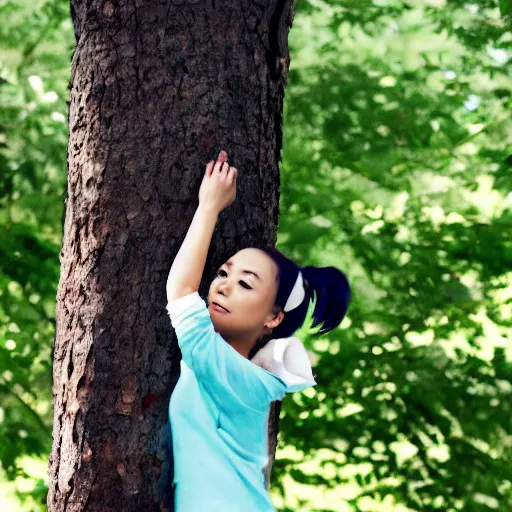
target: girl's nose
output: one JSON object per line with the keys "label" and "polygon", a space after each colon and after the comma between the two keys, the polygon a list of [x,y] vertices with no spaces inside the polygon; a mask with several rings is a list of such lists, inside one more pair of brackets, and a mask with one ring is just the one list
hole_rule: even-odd
{"label": "girl's nose", "polygon": [[219,286],[219,292],[220,292],[225,295],[227,292],[228,294],[230,290],[230,286],[231,286],[228,280],[226,278]]}

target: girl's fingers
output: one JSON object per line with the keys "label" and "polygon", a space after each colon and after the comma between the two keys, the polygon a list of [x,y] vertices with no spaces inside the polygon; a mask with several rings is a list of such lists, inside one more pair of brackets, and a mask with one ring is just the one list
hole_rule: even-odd
{"label": "girl's fingers", "polygon": [[230,167],[228,173],[228,182],[231,186],[236,180],[237,176],[237,169],[233,167]]}
{"label": "girl's fingers", "polygon": [[220,172],[222,169],[223,165],[227,160],[227,153],[223,150],[221,150],[218,156],[211,174]]}
{"label": "girl's fingers", "polygon": [[220,160],[217,160],[214,167],[213,173],[219,173],[223,164],[224,163]]}

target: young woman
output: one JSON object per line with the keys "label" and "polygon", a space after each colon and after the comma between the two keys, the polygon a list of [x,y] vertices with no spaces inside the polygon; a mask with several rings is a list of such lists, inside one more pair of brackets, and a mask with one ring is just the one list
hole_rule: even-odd
{"label": "young woman", "polygon": [[167,308],[182,352],[181,375],[172,395],[169,407],[174,463],[175,512],[265,512],[274,510],[265,486],[264,469],[267,463],[267,421],[271,402],[282,399],[284,394],[316,385],[306,350],[300,340],[291,336],[304,322],[310,300],[316,295],[313,327],[322,323],[321,334],[337,326],[345,315],[350,298],[350,290],[345,274],[334,268],[299,267],[275,249],[246,248],[238,252],[222,265],[209,289],[208,304],[199,296],[198,290],[218,213],[232,203],[236,195],[237,169],[228,165],[226,153],[222,150],[216,162],[208,162],[199,193],[199,205],[184,241],[173,263],[167,282]]}

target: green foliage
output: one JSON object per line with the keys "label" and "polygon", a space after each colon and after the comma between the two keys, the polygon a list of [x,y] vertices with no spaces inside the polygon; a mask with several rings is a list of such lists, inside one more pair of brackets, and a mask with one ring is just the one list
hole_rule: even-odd
{"label": "green foliage", "polygon": [[[334,488],[357,482],[354,499],[328,510],[399,510],[377,507],[387,498],[412,510],[507,510],[512,507],[510,449],[512,428],[511,391],[512,260],[511,161],[511,88],[509,60],[511,39],[495,2],[472,4],[438,1],[354,3],[344,1],[325,3],[311,1],[304,16],[299,8],[291,37],[292,66],[286,95],[282,206],[279,247],[305,264],[334,265],[346,270],[354,286],[354,302],[342,327],[323,338],[304,332],[305,338],[319,358],[315,368],[319,387],[284,403],[281,447],[293,446],[303,454],[303,459],[280,458],[274,473],[284,497],[289,476],[299,483]],[[331,455],[308,471],[306,462],[318,460],[325,451]],[[313,498],[303,510],[320,507]],[[307,224],[314,228],[308,238]]]}
{"label": "green foliage", "polygon": [[[300,0],[290,37],[292,61],[286,95],[279,247],[302,264],[335,265],[347,271],[353,285],[354,301],[341,328],[321,337],[301,332],[314,355],[318,386],[287,399],[283,406],[279,452],[273,475],[275,498],[281,498],[281,510],[389,510],[466,511],[507,510],[512,507],[511,470],[512,315],[511,166],[511,106],[509,1],[485,0],[470,4],[461,0],[336,0]],[[67,2],[38,1],[30,4],[9,1],[0,4],[0,188],[0,459],[6,479],[23,474],[22,456],[47,456],[50,448],[51,414],[50,370],[66,163],[66,97],[73,37]],[[45,483],[35,479],[31,503],[44,503]],[[338,492],[321,501],[321,493]]]}
{"label": "green foliage", "polygon": [[[0,16],[3,22],[0,29],[0,297],[0,460],[5,477],[13,479],[26,473],[19,460],[26,455],[47,457],[51,444],[51,349],[55,319],[55,298],[59,269],[58,256],[60,244],[67,143],[66,100],[72,39],[68,2],[39,2],[30,3],[4,2],[0,5]],[[32,494],[38,504],[44,503],[45,483],[35,480]]]}

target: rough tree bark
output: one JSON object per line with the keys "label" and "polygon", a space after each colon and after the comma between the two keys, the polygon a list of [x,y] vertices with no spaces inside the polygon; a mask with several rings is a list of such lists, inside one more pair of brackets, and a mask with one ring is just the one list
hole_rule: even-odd
{"label": "rough tree bark", "polygon": [[[49,511],[160,511],[157,485],[161,469],[161,433],[166,420],[169,395],[179,375],[179,352],[165,308],[165,283],[167,274],[197,206],[197,194],[205,163],[225,147],[239,171],[238,199],[221,217],[215,232],[201,289],[203,295],[216,267],[230,255],[243,247],[275,243],[278,218],[279,174],[283,97],[289,60],[287,38],[293,15],[293,0],[227,1],[71,0],[71,11],[76,37],[70,84],[68,182],[60,279],[57,298],[57,322],[54,351],[54,422],[48,503]],[[272,417],[270,453],[274,455],[278,418]]]}

